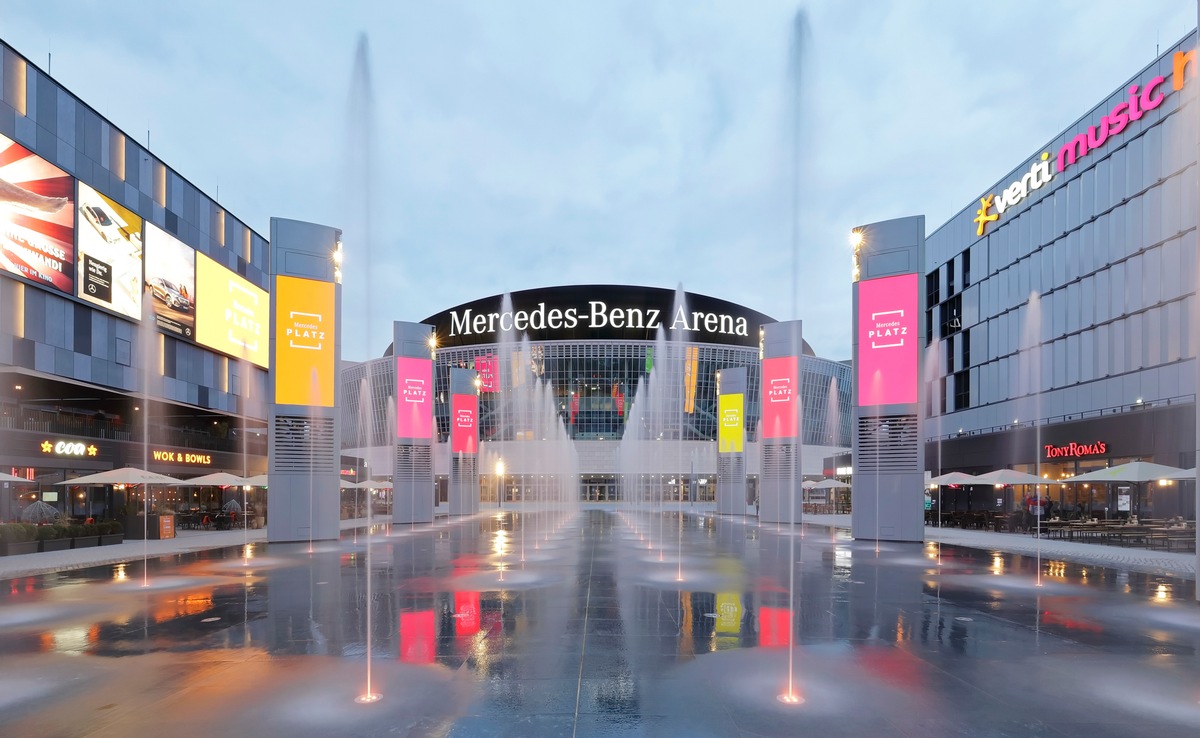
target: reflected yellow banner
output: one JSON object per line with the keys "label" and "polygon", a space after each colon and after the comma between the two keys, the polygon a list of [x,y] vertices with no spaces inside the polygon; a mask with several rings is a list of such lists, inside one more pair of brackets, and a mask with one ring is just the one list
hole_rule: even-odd
{"label": "reflected yellow banner", "polygon": [[715,629],[717,633],[736,634],[740,631],[742,616],[742,605],[740,593],[716,593],[716,617]]}
{"label": "reflected yellow banner", "polygon": [[269,359],[267,325],[269,310],[269,297],[268,293],[204,255],[196,252],[197,314],[196,338],[198,342],[232,357],[245,359],[266,369]]}
{"label": "reflected yellow banner", "polygon": [[744,434],[743,430],[744,416],[744,395],[740,393],[720,395],[718,399],[718,416],[719,426],[718,430],[719,452],[726,453],[744,451]]}
{"label": "reflected yellow banner", "polygon": [[274,337],[275,401],[279,404],[304,405],[331,407],[335,405],[335,285],[331,283],[280,275],[275,277],[275,324]]}

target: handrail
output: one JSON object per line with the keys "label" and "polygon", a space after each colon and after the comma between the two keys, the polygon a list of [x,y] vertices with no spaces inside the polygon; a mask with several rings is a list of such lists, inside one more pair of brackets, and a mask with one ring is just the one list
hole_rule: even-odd
{"label": "handrail", "polygon": [[1075,413],[1052,416],[1041,419],[968,430],[959,431],[928,437],[927,441],[953,440],[957,438],[984,435],[1021,428],[1029,428],[1129,412],[1136,412],[1153,408],[1185,404],[1196,404],[1196,394],[1190,394],[1148,401],[1138,402]]}

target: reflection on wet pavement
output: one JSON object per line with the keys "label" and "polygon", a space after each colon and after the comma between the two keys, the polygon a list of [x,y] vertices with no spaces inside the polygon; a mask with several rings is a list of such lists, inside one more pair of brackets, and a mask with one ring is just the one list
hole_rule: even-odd
{"label": "reflection on wet pavement", "polygon": [[[1034,558],[947,547],[934,547],[856,542],[821,527],[798,532],[710,515],[620,507],[608,510],[504,512],[416,528],[353,533],[310,554],[306,545],[253,545],[248,560],[238,548],[152,560],[146,588],[140,562],[0,582],[0,735],[254,735],[258,736],[433,735],[886,735],[1196,735],[1200,727],[1200,618],[1193,582],[1045,560],[1038,588]],[[372,687],[383,699],[367,706],[353,702],[366,685],[367,611],[371,610]],[[787,686],[789,649],[798,705],[779,701]],[[786,590],[794,542],[795,598]]]}

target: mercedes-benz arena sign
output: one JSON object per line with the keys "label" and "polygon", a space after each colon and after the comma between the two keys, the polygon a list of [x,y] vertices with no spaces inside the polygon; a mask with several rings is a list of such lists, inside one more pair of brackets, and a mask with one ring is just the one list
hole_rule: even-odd
{"label": "mercedes-benz arena sign", "polygon": [[773,318],[730,302],[694,293],[684,293],[685,303],[675,306],[676,292],[668,289],[609,285],[551,287],[511,293],[512,310],[501,310],[502,296],[498,295],[470,302],[432,316],[421,322],[435,326],[438,345],[442,347],[497,343],[504,332],[511,331],[515,335],[525,334],[534,341],[579,340],[655,340],[660,327],[669,339],[676,330],[685,342],[725,344],[758,347],[760,325],[776,322]]}

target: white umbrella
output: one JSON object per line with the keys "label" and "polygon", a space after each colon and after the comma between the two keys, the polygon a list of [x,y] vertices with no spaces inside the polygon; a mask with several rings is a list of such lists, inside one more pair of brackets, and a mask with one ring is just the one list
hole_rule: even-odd
{"label": "white umbrella", "polygon": [[149,484],[156,485],[169,485],[182,481],[176,478],[132,467],[125,467],[67,480],[56,484],[61,485],[99,485],[116,484],[139,485]]}
{"label": "white umbrella", "polygon": [[1189,471],[1178,468],[1148,462],[1136,461],[1078,475],[1070,478],[1068,482],[1132,482],[1139,483],[1163,479],[1182,478],[1173,475],[1187,474],[1185,478],[1195,477],[1195,469]]}
{"label": "white umbrella", "polygon": [[174,486],[242,486],[249,485],[250,481],[244,478],[224,472],[218,472],[174,483]]}
{"label": "white umbrella", "polygon": [[1009,469],[1001,469],[976,476],[974,484],[1011,485],[1056,484],[1061,482],[1040,477],[1036,475]]}
{"label": "white umbrella", "polygon": [[1185,481],[1189,480],[1194,481],[1196,478],[1196,469],[1194,466],[1193,468],[1185,470],[1176,474],[1165,477],[1165,479],[1180,480]]}
{"label": "white umbrella", "polygon": [[392,490],[393,486],[391,482],[387,481],[363,481],[354,486],[361,489],[384,490]]}
{"label": "white umbrella", "polygon": [[245,481],[248,486],[268,487],[268,475],[264,473],[250,477],[249,476]]}
{"label": "white umbrella", "polygon": [[38,482],[6,473],[0,472],[0,482],[16,483],[23,484],[37,484]]}
{"label": "white umbrella", "polygon": [[817,486],[817,482],[810,480],[806,480],[802,482],[802,488],[807,489],[812,489]]}
{"label": "white umbrella", "polygon": [[339,479],[339,484],[341,489],[359,489],[363,488],[356,483],[352,483],[347,481],[343,479]]}
{"label": "white umbrella", "polygon": [[928,483],[940,486],[947,485],[962,485],[983,484],[988,483],[980,481],[979,477],[959,472],[950,472],[930,479]]}
{"label": "white umbrella", "polygon": [[42,501],[35,501],[21,511],[21,522],[38,524],[55,522],[62,514],[56,508]]}
{"label": "white umbrella", "polygon": [[813,488],[818,489],[825,489],[848,488],[850,485],[835,479],[823,479],[816,483]]}

